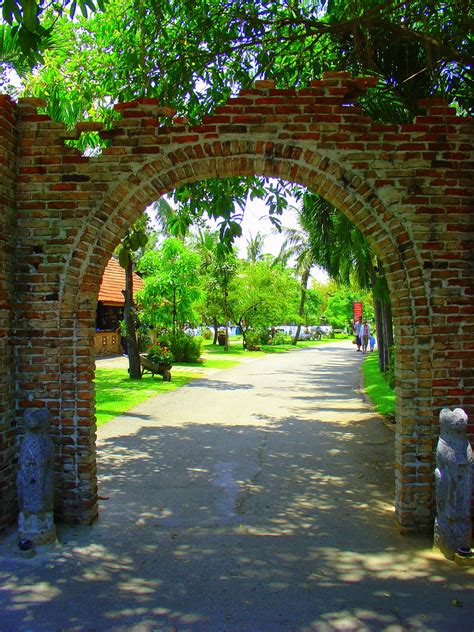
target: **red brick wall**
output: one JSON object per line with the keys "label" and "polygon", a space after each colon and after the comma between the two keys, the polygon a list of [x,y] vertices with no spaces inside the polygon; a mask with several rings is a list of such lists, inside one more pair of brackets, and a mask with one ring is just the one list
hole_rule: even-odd
{"label": "red brick wall", "polygon": [[18,239],[16,283],[18,411],[33,404],[50,407],[58,458],[57,512],[69,521],[91,522],[96,514],[95,429],[93,413],[93,330],[95,306],[102,272],[113,249],[129,227],[152,201],[179,185],[204,178],[257,174],[278,177],[305,185],[338,206],[367,235],[387,271],[392,301],[397,348],[396,518],[401,531],[429,529],[432,518],[433,450],[437,435],[439,409],[443,406],[463,406],[472,417],[474,400],[472,356],[474,337],[472,187],[472,124],[439,101],[426,102],[427,113],[408,126],[375,124],[352,102],[354,94],[370,86],[371,79],[353,79],[346,73],[329,73],[305,90],[274,90],[272,82],[258,82],[253,90],[246,90],[197,125],[189,125],[152,99],[117,105],[122,117],[111,129],[100,133],[112,143],[99,157],[84,158],[63,143],[92,125],[84,124],[71,133],[37,113],[35,101],[19,101],[19,167],[17,205]]}
{"label": "red brick wall", "polygon": [[0,95],[0,360],[0,509],[0,531],[13,519],[16,509],[15,472],[15,432],[13,338],[12,332],[13,322],[13,269],[12,271],[15,233],[14,194],[16,167],[16,125],[13,102],[7,97]]}

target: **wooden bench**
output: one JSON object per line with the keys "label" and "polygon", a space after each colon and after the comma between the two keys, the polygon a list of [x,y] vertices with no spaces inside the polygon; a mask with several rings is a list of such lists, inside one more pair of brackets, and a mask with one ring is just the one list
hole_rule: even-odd
{"label": "wooden bench", "polygon": [[154,363],[145,356],[140,355],[140,360],[142,375],[147,372],[152,374],[152,378],[156,374],[162,375],[163,381],[171,382],[171,365],[158,365]]}

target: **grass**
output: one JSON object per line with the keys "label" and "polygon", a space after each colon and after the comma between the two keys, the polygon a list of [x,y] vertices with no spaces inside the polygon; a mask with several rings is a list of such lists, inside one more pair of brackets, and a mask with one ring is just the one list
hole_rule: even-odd
{"label": "grass", "polygon": [[261,348],[264,353],[282,353],[297,349],[308,347],[312,347],[327,343],[329,339],[325,338],[325,339],[319,341],[303,340],[299,340],[296,346],[291,344],[273,345],[261,345]]}
{"label": "grass", "polygon": [[364,388],[365,392],[372,401],[377,412],[387,417],[394,418],[395,414],[395,391],[389,387],[378,367],[378,354],[374,352],[367,355],[363,364]]}
{"label": "grass", "polygon": [[202,348],[203,353],[203,357],[205,360],[207,355],[221,355],[244,356],[248,355],[253,352],[248,352],[242,348],[242,339],[239,337],[230,340],[230,345],[228,351],[225,350],[223,346],[217,345],[212,345],[212,340],[208,341],[204,341]]}
{"label": "grass", "polygon": [[203,361],[195,363],[174,363],[173,366],[193,367],[200,368],[200,367],[216,369],[224,369],[231,368],[239,364],[239,360],[230,360],[218,358],[208,358],[204,355]]}
{"label": "grass", "polygon": [[154,377],[146,374],[139,380],[130,380],[125,369],[97,368],[95,381],[96,393],[96,412],[97,426],[101,426],[120,414],[126,412],[147,399],[160,393],[174,390],[186,384],[193,379],[198,378],[199,374],[172,372],[172,382],[164,382],[160,376]]}
{"label": "grass", "polygon": [[239,336],[230,338],[230,345],[228,351],[225,351],[224,346],[212,345],[212,340],[208,341],[204,341],[203,348],[203,357],[205,360],[204,366],[210,366],[205,363],[210,360],[206,360],[206,355],[229,355],[241,357],[260,357],[269,353],[284,353],[298,348],[311,347],[327,343],[329,341],[334,341],[334,339],[324,338],[321,341],[299,340],[295,348],[291,343],[287,344],[277,345],[264,344],[260,345],[260,351],[248,351],[242,348],[242,338]]}

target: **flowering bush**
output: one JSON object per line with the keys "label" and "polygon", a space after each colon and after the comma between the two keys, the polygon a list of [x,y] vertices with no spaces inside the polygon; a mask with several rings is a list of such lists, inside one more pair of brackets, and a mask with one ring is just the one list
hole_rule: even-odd
{"label": "flowering bush", "polygon": [[160,344],[165,347],[172,350],[173,357],[176,362],[195,363],[200,359],[202,338],[189,335],[182,332],[178,332],[174,335],[170,334],[160,336]]}
{"label": "flowering bush", "polygon": [[256,330],[250,330],[246,332],[245,339],[245,347],[247,351],[260,351],[261,337],[260,332]]}
{"label": "flowering bush", "polygon": [[173,355],[169,348],[163,345],[159,344],[154,344],[149,347],[147,354],[149,360],[156,364],[172,364],[174,360]]}

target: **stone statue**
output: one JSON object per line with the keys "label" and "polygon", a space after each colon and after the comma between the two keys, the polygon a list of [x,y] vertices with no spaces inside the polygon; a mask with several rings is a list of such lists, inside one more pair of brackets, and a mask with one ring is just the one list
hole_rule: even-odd
{"label": "stone statue", "polygon": [[26,431],[20,450],[19,461],[19,470],[17,478],[17,485],[19,509],[19,540],[30,540],[35,544],[45,544],[55,540],[55,531],[53,513],[54,485],[54,446],[49,434],[50,418],[49,411],[44,408],[39,409],[29,409],[25,411],[24,416]]}
{"label": "stone statue", "polygon": [[437,516],[435,522],[435,543],[448,559],[454,559],[455,554],[461,549],[470,549],[471,543],[471,509],[473,466],[473,458],[472,449],[466,435],[467,415],[462,409],[458,408],[452,411],[445,407],[440,413],[440,437],[437,445],[435,478],[436,482],[436,494]]}

